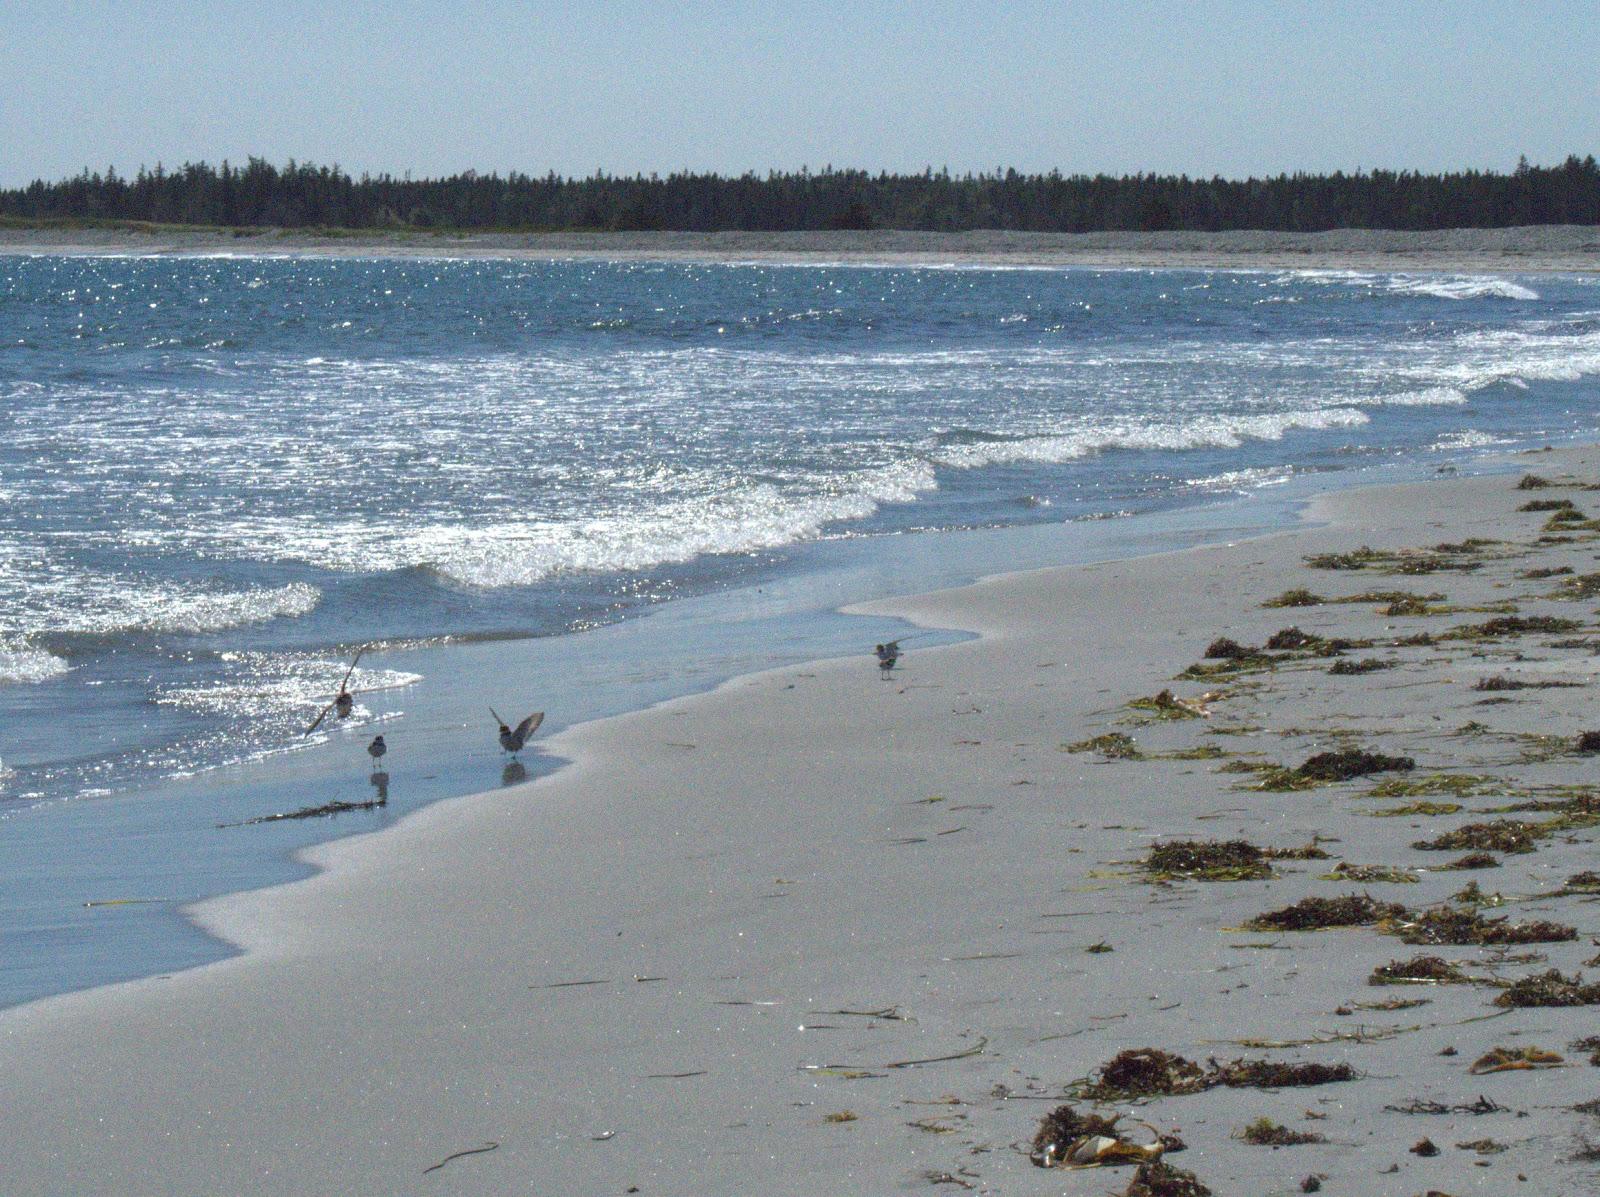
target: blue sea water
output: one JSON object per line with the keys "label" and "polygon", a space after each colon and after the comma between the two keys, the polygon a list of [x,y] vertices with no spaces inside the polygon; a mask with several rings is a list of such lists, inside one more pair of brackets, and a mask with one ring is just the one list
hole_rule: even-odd
{"label": "blue sea water", "polygon": [[[892,625],[830,616],[841,601],[959,580],[988,569],[1141,550],[1272,522],[1293,495],[1386,471],[1427,471],[1482,451],[1592,434],[1600,401],[1600,288],[1587,276],[1499,278],[1386,273],[962,269],[385,259],[17,256],[0,259],[0,1004],[214,958],[221,950],[177,916],[184,901],[295,876],[292,849],[327,836],[374,829],[427,801],[516,780],[497,755],[488,706],[513,719],[541,705],[554,728],[707,686],[743,669],[867,647]],[[384,811],[223,829],[216,824],[377,792],[363,747],[377,729],[390,739]],[[354,718],[302,734],[363,643]],[[1255,494],[1247,514],[1217,500]]]}

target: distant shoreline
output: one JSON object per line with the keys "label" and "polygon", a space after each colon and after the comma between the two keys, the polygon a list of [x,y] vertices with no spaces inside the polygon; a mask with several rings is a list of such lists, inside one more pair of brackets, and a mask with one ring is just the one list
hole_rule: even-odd
{"label": "distant shoreline", "polygon": [[1306,234],[1262,231],[1049,233],[982,231],[955,233],[886,230],[809,232],[577,232],[521,233],[324,232],[274,229],[236,233],[230,230],[159,228],[149,231],[85,228],[0,228],[0,254],[232,254],[265,256],[556,259],[726,263],[1053,267],[1236,269],[1338,269],[1472,273],[1600,273],[1600,226],[1563,225],[1417,232],[1355,229]]}

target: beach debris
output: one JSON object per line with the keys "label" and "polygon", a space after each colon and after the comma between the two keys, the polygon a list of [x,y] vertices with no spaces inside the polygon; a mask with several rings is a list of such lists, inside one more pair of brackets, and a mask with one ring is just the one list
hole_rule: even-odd
{"label": "beach debris", "polygon": [[1409,912],[1399,904],[1378,901],[1369,895],[1352,893],[1338,898],[1307,897],[1287,907],[1257,915],[1243,926],[1250,931],[1298,931],[1374,925],[1381,921],[1407,918]]}
{"label": "beach debris", "polygon": [[1440,1155],[1440,1148],[1425,1136],[1409,1149],[1410,1153],[1423,1157],[1433,1157]]}
{"label": "beach debris", "polygon": [[1459,1114],[1482,1115],[1505,1112],[1509,1109],[1481,1095],[1472,1103],[1447,1104],[1430,1100],[1417,1099],[1405,1106],[1389,1104],[1383,1107],[1385,1111],[1414,1115],[1440,1115]]}
{"label": "beach debris", "polygon": [[1264,853],[1272,859],[1285,860],[1322,860],[1330,858],[1329,853],[1320,847],[1314,837],[1312,841],[1298,847],[1285,849],[1263,849]]}
{"label": "beach debris", "polygon": [[1361,1074],[1346,1062],[1330,1065],[1312,1062],[1285,1063],[1276,1061],[1239,1059],[1219,1066],[1212,1060],[1213,1070],[1207,1075],[1215,1078],[1215,1084],[1233,1088],[1258,1088],[1269,1089],[1312,1086],[1357,1080]]}
{"label": "beach debris", "polygon": [[1506,916],[1486,918],[1476,911],[1446,906],[1395,919],[1385,929],[1397,934],[1404,943],[1429,946],[1493,945],[1564,942],[1576,939],[1576,928],[1543,920],[1512,924]]}
{"label": "beach debris", "polygon": [[422,1170],[424,1175],[437,1171],[454,1161],[469,1156],[486,1153],[498,1150],[500,1143],[489,1141],[477,1147],[465,1149],[452,1153],[437,1163]]}
{"label": "beach debris", "polygon": [[1325,1174],[1309,1174],[1300,1183],[1300,1191],[1304,1193],[1313,1193],[1320,1192],[1322,1188],[1322,1181],[1326,1178]]}
{"label": "beach debris", "polygon": [[1374,969],[1368,980],[1369,985],[1447,984],[1466,983],[1471,980],[1461,969],[1459,965],[1437,956],[1419,954],[1406,961],[1393,960]]}
{"label": "beach debris", "polygon": [[1469,1067],[1469,1074],[1480,1075],[1509,1071],[1535,1070],[1563,1066],[1565,1062],[1563,1057],[1556,1053],[1530,1045],[1522,1047],[1497,1046],[1482,1056]]}
{"label": "beach debris", "polygon": [[1538,499],[1526,502],[1518,507],[1516,511],[1524,513],[1545,512],[1574,509],[1576,504],[1570,499]]}
{"label": "beach debris", "polygon": [[1476,879],[1472,879],[1463,888],[1452,895],[1450,900],[1460,905],[1496,907],[1505,903],[1504,896],[1497,892],[1490,894],[1483,891]]}
{"label": "beach debris", "polygon": [[1266,608],[1306,607],[1320,605],[1329,600],[1303,587],[1285,590],[1280,595],[1264,601],[1261,605]]}
{"label": "beach debris", "polygon": [[1461,1150],[1469,1150],[1481,1155],[1499,1154],[1509,1150],[1507,1145],[1491,1138],[1480,1139],[1455,1143],[1456,1147]]}
{"label": "beach debris", "polygon": [[1309,555],[1304,560],[1307,567],[1328,570],[1360,570],[1376,562],[1386,562],[1392,560],[1396,554],[1375,550],[1367,546],[1362,546],[1357,549],[1344,553],[1332,553]]}
{"label": "beach debris", "polygon": [[1177,698],[1170,689],[1164,689],[1153,696],[1134,699],[1127,704],[1132,709],[1151,712],[1158,718],[1173,719],[1209,718],[1211,713],[1208,704],[1224,696],[1223,691],[1209,691],[1195,698]]}
{"label": "beach debris", "polygon": [[1584,731],[1579,734],[1576,741],[1575,749],[1578,753],[1587,754],[1600,753],[1600,731]]}
{"label": "beach debris", "polygon": [[1263,1115],[1251,1123],[1232,1132],[1232,1137],[1253,1145],[1278,1147],[1328,1142],[1326,1137],[1316,1132],[1293,1131]]}
{"label": "beach debris", "polygon": [[1528,569],[1519,572],[1517,577],[1527,580],[1540,580],[1555,577],[1570,575],[1574,573],[1573,567],[1568,566]]}
{"label": "beach debris", "polygon": [[980,1055],[987,1048],[988,1036],[980,1036],[978,1042],[971,1048],[951,1054],[927,1058],[910,1059],[891,1062],[881,1066],[887,1069],[902,1069],[918,1067],[930,1064],[954,1061]]}
{"label": "beach debris", "polygon": [[1104,940],[1100,940],[1084,948],[1084,951],[1089,954],[1101,954],[1112,953],[1115,949],[1111,944]]}
{"label": "beach debris", "polygon": [[1119,732],[1109,732],[1066,745],[1068,753],[1097,752],[1108,759],[1134,760],[1142,759],[1143,755],[1139,750],[1133,737]]}
{"label": "beach debris", "polygon": [[1430,603],[1421,595],[1407,594],[1392,600],[1381,610],[1381,614],[1388,617],[1428,615],[1442,613],[1442,608]]}
{"label": "beach debris", "polygon": [[1600,573],[1589,573],[1565,578],[1556,588],[1553,597],[1566,600],[1588,600],[1600,595]]}
{"label": "beach debris", "polygon": [[1339,660],[1328,670],[1329,674],[1336,676],[1353,676],[1386,670],[1397,665],[1396,661],[1374,658],[1363,658],[1352,660]]}
{"label": "beach debris", "polygon": [[337,800],[316,806],[309,806],[286,812],[281,812],[258,816],[239,821],[217,824],[218,829],[247,826],[278,821],[328,817],[351,812],[380,809],[387,805],[382,798],[357,802],[349,802]]}
{"label": "beach debris", "polygon": [[1589,1063],[1594,1066],[1600,1067],[1600,1035],[1592,1035],[1574,1041],[1569,1044],[1569,1050],[1577,1052],[1590,1052]]}
{"label": "beach debris", "polygon": [[839,1124],[857,1121],[859,1116],[852,1110],[847,1109],[823,1114],[822,1121],[829,1123]]}
{"label": "beach debris", "polygon": [[1176,841],[1153,845],[1141,867],[1153,878],[1164,880],[1229,881],[1257,880],[1271,877],[1273,873],[1266,853],[1259,847],[1245,840],[1225,841]]}
{"label": "beach debris", "polygon": [[1073,1106],[1064,1104],[1055,1108],[1042,1118],[1032,1142],[1030,1158],[1036,1166],[1046,1168],[1085,1168],[1127,1163],[1132,1164],[1159,1159],[1165,1152],[1183,1150],[1186,1146],[1176,1135],[1160,1133],[1146,1122],[1133,1122],[1151,1135],[1151,1142],[1135,1143],[1119,1126],[1121,1115],[1108,1118],[1095,1114],[1081,1114]]}
{"label": "beach debris", "polygon": [[1418,883],[1420,879],[1416,873],[1402,867],[1383,865],[1363,865],[1342,861],[1330,872],[1320,876],[1324,880],[1367,883],[1372,882],[1400,883],[1411,884]]}
{"label": "beach debris", "polygon": [[1212,1190],[1201,1182],[1193,1173],[1159,1160],[1140,1164],[1128,1186],[1119,1197],[1212,1197]]}
{"label": "beach debris", "polygon": [[1466,854],[1456,860],[1434,867],[1439,871],[1465,871],[1501,867],[1501,863],[1498,858],[1487,852],[1474,852]]}
{"label": "beach debris", "polygon": [[1570,894],[1600,894],[1600,873],[1587,870],[1572,875],[1568,879],[1560,892]]}
{"label": "beach debris", "polygon": [[1517,484],[1516,489],[1521,490],[1541,489],[1556,486],[1557,484],[1544,477],[1533,474],[1525,474]]}
{"label": "beach debris", "polygon": [[1517,1008],[1568,1007],[1600,1004],[1600,983],[1585,985],[1581,973],[1566,977],[1555,968],[1542,973],[1518,979],[1513,982],[1494,999],[1494,1004],[1502,1007]]}

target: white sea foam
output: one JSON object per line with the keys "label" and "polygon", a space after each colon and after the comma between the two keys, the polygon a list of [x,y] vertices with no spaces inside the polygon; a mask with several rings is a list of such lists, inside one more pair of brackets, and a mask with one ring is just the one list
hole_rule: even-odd
{"label": "white sea foam", "polygon": [[0,684],[24,684],[41,682],[68,672],[71,667],[66,661],[28,643],[24,637],[0,637]]}
{"label": "white sea foam", "polygon": [[[157,690],[153,699],[160,704],[233,719],[302,721],[311,719],[330,699],[334,680],[342,676],[347,663],[336,659],[250,652],[228,654],[225,659],[226,676],[201,686],[173,686]],[[402,688],[420,681],[423,675],[398,670],[359,668],[350,677],[349,688],[354,695]],[[352,717],[360,723],[371,714],[359,701]]]}
{"label": "white sea foam", "polygon": [[1028,462],[1064,463],[1111,450],[1185,450],[1209,447],[1237,447],[1247,440],[1279,440],[1292,429],[1325,429],[1361,426],[1371,419],[1365,412],[1352,408],[1332,408],[1249,416],[1200,416],[1175,425],[1141,421],[1096,425],[1075,432],[1021,437],[1009,440],[989,440],[942,447],[931,454],[938,463],[955,468],[971,468]]}

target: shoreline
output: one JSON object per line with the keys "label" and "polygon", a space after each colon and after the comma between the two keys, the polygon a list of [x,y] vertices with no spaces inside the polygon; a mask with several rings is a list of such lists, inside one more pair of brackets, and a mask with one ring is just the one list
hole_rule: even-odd
{"label": "shoreline", "polygon": [[[838,659],[737,678],[709,692],[567,731],[549,743],[569,764],[525,789],[439,801],[379,837],[334,840],[305,854],[323,871],[302,883],[209,901],[197,915],[250,952],[185,974],[63,996],[0,1013],[0,1087],[31,1150],[10,1169],[15,1193],[58,1191],[68,1176],[120,1192],[417,1188],[439,1159],[493,1141],[496,1149],[451,1163],[450,1191],[501,1192],[535,1177],[543,1191],[734,1191],[807,1192],[935,1186],[944,1174],[991,1192],[1101,1192],[1127,1174],[1040,1172],[1005,1144],[1026,1139],[1065,1083],[1122,1048],[1147,1044],[1191,1056],[1262,1054],[1204,1045],[1232,1032],[1281,1037],[1332,1024],[1331,993],[1359,996],[1369,963],[1411,951],[1366,930],[1297,937],[1277,951],[1235,952],[1223,928],[1305,892],[1344,892],[1307,870],[1263,882],[1150,889],[1115,871],[1156,837],[1243,834],[1284,847],[1324,835],[1352,862],[1418,856],[1400,844],[1462,818],[1374,819],[1333,806],[1351,787],[1280,795],[1238,790],[1204,758],[1118,762],[1057,747],[1120,726],[1127,701],[1169,682],[1217,634],[1255,643],[1280,623],[1346,635],[1386,623],[1366,605],[1264,611],[1259,601],[1297,584],[1344,594],[1369,584],[1449,591],[1452,604],[1491,603],[1501,581],[1529,612],[1588,610],[1519,596],[1550,584],[1511,581],[1523,558],[1493,557],[1471,570],[1400,579],[1306,571],[1304,553],[1514,535],[1521,553],[1588,561],[1583,546],[1522,546],[1545,516],[1524,516],[1511,478],[1495,475],[1328,493],[1315,506],[1334,523],[1176,553],[991,577],[961,588],[862,608],[982,637],[910,655],[887,683],[866,660]],[[1453,1124],[1380,1114],[1385,1095],[1483,1091],[1509,1104],[1588,1096],[1578,1069],[1466,1078],[1469,1048],[1508,1033],[1516,1013],[1481,1030],[1447,1019],[1411,1038],[1336,1040],[1311,1055],[1348,1058],[1376,1076],[1338,1089],[1171,1098],[1139,1115],[1181,1129],[1191,1149],[1173,1159],[1225,1193],[1283,1181],[1284,1157],[1231,1140],[1227,1129],[1265,1112],[1285,1122],[1312,1103],[1327,1112],[1329,1138],[1359,1141],[1401,1165],[1403,1187],[1498,1192],[1514,1168],[1551,1179],[1559,1164],[1498,1115]],[[1399,672],[1335,683],[1300,661],[1283,677],[1233,677],[1214,717],[1238,725],[1292,696],[1292,725],[1239,735],[1250,748],[1289,761],[1354,729],[1371,744],[1417,740],[1428,770],[1457,768],[1415,695],[1450,683],[1456,671],[1588,669],[1587,660],[1539,646],[1548,663],[1513,661],[1515,642],[1486,662],[1403,649]],[[1581,690],[1538,690],[1490,713],[1514,735],[1577,724]],[[1580,850],[1554,843],[1484,879],[1519,892],[1537,881],[1545,898]],[[1449,1144],[1438,1161],[1411,1159],[1404,1148],[1421,1134],[1500,1134],[1513,1148],[1482,1169]],[[1127,726],[1138,741],[1166,751],[1210,744],[1210,720]],[[1347,1176],[1359,1165],[1346,1148],[1298,1147],[1291,1166]],[[1441,898],[1466,879],[1443,872],[1409,885],[1369,885],[1387,899]],[[1486,1011],[1483,993],[1430,989],[1429,1021]],[[1582,1009],[1533,1011],[1539,1043],[1562,1049]],[[1590,449],[1523,456],[1542,473],[1597,468]],[[1577,761],[1557,757],[1514,767],[1519,785],[1567,778]],[[1410,631],[1483,616],[1391,617]],[[1570,971],[1581,948],[1549,944],[1550,962]],[[1446,714],[1479,701],[1452,685]],[[1463,1061],[1436,1056],[1447,1037]]]}
{"label": "shoreline", "polygon": [[1428,232],[1345,230],[1305,234],[1260,231],[1072,234],[987,231],[953,233],[883,230],[856,232],[453,233],[447,234],[358,232],[335,235],[277,229],[243,230],[164,229],[148,232],[84,229],[0,229],[0,254],[97,254],[355,257],[553,259],[775,265],[935,266],[1129,269],[1262,270],[1342,269],[1409,272],[1567,274],[1600,272],[1600,229],[1587,226],[1528,226],[1504,229],[1463,229]]}

